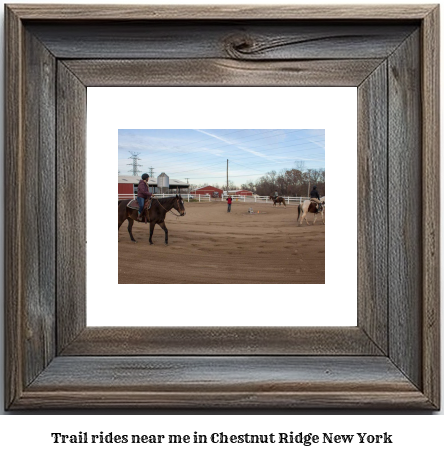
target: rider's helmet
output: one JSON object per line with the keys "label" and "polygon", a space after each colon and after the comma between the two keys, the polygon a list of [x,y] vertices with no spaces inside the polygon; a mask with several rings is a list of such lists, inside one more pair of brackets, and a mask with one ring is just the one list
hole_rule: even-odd
{"label": "rider's helmet", "polygon": [[145,173],[142,175],[142,180],[145,180],[149,178],[149,175]]}

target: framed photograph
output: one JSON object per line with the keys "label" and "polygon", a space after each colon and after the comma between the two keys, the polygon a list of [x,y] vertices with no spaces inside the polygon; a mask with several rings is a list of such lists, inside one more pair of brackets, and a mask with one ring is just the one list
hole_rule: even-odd
{"label": "framed photograph", "polygon": [[[325,171],[336,179],[328,186],[329,200],[338,201],[343,197],[344,183],[349,194],[357,194],[357,89],[353,87],[93,87],[87,89],[87,151],[87,189],[87,326],[286,326],[289,320],[297,322],[297,326],[357,326],[356,294],[357,217],[348,220],[346,231],[342,229],[344,213],[331,211],[327,231],[323,217],[325,210]],[[102,190],[102,180],[90,169],[119,179],[119,230],[117,244],[114,222],[109,218],[98,223],[96,197]],[[151,211],[162,210],[168,235],[168,248],[162,225],[138,223],[137,209],[129,209],[143,174],[149,174],[148,185],[152,194]],[[316,203],[310,204],[309,194],[319,189],[322,212],[304,214],[303,208],[315,210]],[[175,203],[177,194],[183,199],[185,217],[179,215],[179,207],[168,212],[166,204]],[[115,201],[108,200],[100,208],[107,213],[115,212]],[[116,142],[119,147],[118,176],[116,170]],[[282,203],[272,201],[276,191]],[[152,313],[152,302],[161,302]],[[251,190],[241,189],[245,181]],[[128,300],[128,294],[142,298]],[[227,176],[231,187],[226,192]]]}
{"label": "framed photograph", "polygon": [[[281,6],[277,7],[40,5],[23,4],[5,6],[6,75],[5,216],[6,278],[6,409],[103,408],[200,408],[211,409],[286,408],[440,409],[439,168],[439,7],[435,5],[372,6]],[[115,179],[103,176],[103,189],[92,204],[87,193],[91,132],[89,110],[96,87],[117,90],[142,87],[161,90],[206,88],[256,90],[265,98],[268,88],[355,88],[357,117],[356,192],[332,200],[329,211],[342,211],[339,230],[347,232],[347,219],[357,220],[356,261],[340,275],[343,289],[356,287],[356,325],[337,326],[324,323],[304,326],[277,305],[284,297],[290,307],[298,298],[273,284],[275,295],[265,299],[262,307],[271,322],[279,315],[284,324],[228,324],[223,303],[213,307],[220,319],[213,323],[177,325],[172,315],[165,325],[148,320],[140,324],[92,325],[86,309],[103,298],[100,290],[106,258],[92,265],[87,258],[87,228],[106,219],[108,203],[115,208]],[[163,301],[148,299],[149,313],[156,314]],[[323,298],[332,308],[341,306],[341,296]],[[160,128],[221,128],[221,126],[172,125]],[[141,297],[132,293],[120,304],[123,309]],[[232,125],[226,128],[286,128],[290,127]],[[108,156],[116,163],[117,141]],[[110,248],[117,251],[115,227]],[[326,175],[330,187],[335,181],[334,173]],[[185,285],[175,297],[191,292]]]}

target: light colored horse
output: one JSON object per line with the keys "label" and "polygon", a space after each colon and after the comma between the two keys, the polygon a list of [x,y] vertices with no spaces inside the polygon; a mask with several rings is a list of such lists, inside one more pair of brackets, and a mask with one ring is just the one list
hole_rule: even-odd
{"label": "light colored horse", "polygon": [[[307,220],[307,216],[310,212],[314,214],[314,218],[313,225],[315,224],[317,215],[316,210],[316,203],[309,200],[306,200],[298,205],[298,219],[299,225],[302,225],[303,220],[305,219],[307,225],[310,225]],[[325,209],[325,196],[320,199],[321,203],[319,208],[319,212],[321,215],[323,224],[325,225],[324,215]]]}

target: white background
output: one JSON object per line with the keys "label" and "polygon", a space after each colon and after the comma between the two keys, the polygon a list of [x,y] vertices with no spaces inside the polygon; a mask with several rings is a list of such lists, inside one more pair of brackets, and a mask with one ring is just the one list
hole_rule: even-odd
{"label": "white background", "polygon": [[[409,456],[423,454],[430,456],[440,456],[442,452],[442,429],[443,419],[432,416],[361,416],[355,417],[333,416],[278,416],[274,415],[244,416],[186,416],[171,415],[171,416],[85,416],[4,417],[0,422],[5,427],[0,430],[0,435],[5,438],[2,442],[4,449],[6,441],[10,443],[10,451],[20,455],[58,456],[99,455],[116,456],[127,455],[155,456],[172,455],[214,456],[239,455],[283,455],[288,456],[311,455],[372,456],[376,455],[401,456]],[[110,432],[117,435],[186,434],[192,436],[196,433],[209,435],[222,432],[228,435],[250,434],[309,433],[321,435],[322,433],[349,434],[363,433],[372,434],[382,434],[387,433],[392,435],[393,444],[360,444],[358,437],[354,437],[351,444],[320,443],[310,446],[303,446],[299,444],[191,444],[52,444],[51,432],[74,434],[87,430],[89,435]]]}
{"label": "white background", "polygon": [[[326,449],[331,453],[337,455],[351,454],[374,455],[376,450],[379,455],[408,454],[441,454],[443,449],[442,432],[444,423],[443,412],[433,413],[438,416],[425,416],[419,413],[408,416],[400,416],[395,413],[374,415],[357,412],[356,416],[342,415],[330,415],[324,410],[322,416],[312,416],[296,411],[292,411],[276,416],[256,411],[259,416],[226,416],[222,415],[210,416],[203,415],[179,416],[173,412],[158,416],[154,413],[141,412],[145,417],[132,412],[133,416],[93,416],[72,414],[61,416],[28,416],[5,414],[0,419],[0,452],[13,451],[18,454],[60,454],[60,446],[49,443],[51,432],[75,433],[85,429],[91,432],[100,430],[120,432],[145,433],[157,432],[184,433],[213,431],[238,432],[271,432],[286,429],[318,433],[325,432],[347,433],[356,432],[382,432],[387,431],[398,437],[394,445],[363,446],[352,446],[285,447],[253,446],[253,452],[270,455],[270,449],[275,454],[296,454],[300,451],[312,454],[325,454]],[[208,450],[235,454],[245,454],[246,448],[242,445],[238,447],[232,445],[219,447],[213,446],[198,450],[207,454]],[[3,404],[3,350],[0,350],[0,399]],[[0,185],[0,226],[3,227],[4,212],[4,188]],[[107,454],[122,454],[122,447],[106,445]],[[181,444],[180,451],[186,454],[196,454],[196,446],[187,447]],[[145,455],[151,453],[162,454],[161,450],[142,447],[138,452]],[[64,453],[78,455],[79,446],[63,447]],[[0,312],[0,345],[4,341],[3,324],[3,312]],[[84,446],[80,448],[83,454],[97,454],[97,449]],[[3,262],[0,262],[0,288],[3,288],[4,278]],[[401,4],[430,2],[401,0],[391,2]],[[312,4],[329,4],[336,3],[327,0],[313,0]],[[261,0],[242,0],[242,3],[261,4]],[[3,237],[0,237],[0,251],[2,258],[4,253]],[[340,4],[359,3],[355,1],[340,0]],[[172,453],[171,447],[165,446],[162,451]],[[135,454],[136,450],[125,448],[128,454]],[[381,3],[380,0],[366,0],[366,3]],[[219,4],[240,3],[220,0]],[[0,159],[0,170],[3,175],[3,159]],[[444,312],[441,312],[441,328],[444,328],[443,319]],[[94,3],[112,3],[108,1],[94,0]],[[0,123],[0,132],[3,140],[3,123]],[[441,391],[444,391],[444,376],[442,376]],[[211,3],[195,0],[191,3]],[[1,78],[3,87],[4,77],[2,68]],[[280,0],[280,3],[299,3]],[[77,4],[91,2],[77,0]],[[151,3],[168,3],[152,0]],[[444,344],[442,344],[441,357],[444,352]],[[28,0],[23,3],[36,3]],[[441,202],[444,200],[441,189]],[[3,304],[3,292],[0,299]],[[246,451],[252,451],[249,446]],[[1,54],[4,47],[0,47]],[[141,3],[133,0],[132,3]]]}
{"label": "white background", "polygon": [[[357,155],[356,151],[357,111],[357,89],[353,87],[329,88],[255,87],[166,87],[162,88],[88,88],[87,200],[87,321],[89,326],[357,326],[357,220],[353,213],[344,214],[341,210],[341,201],[349,195],[357,195]],[[103,179],[98,179],[98,174],[105,176],[117,176],[118,128],[123,129],[165,128],[170,129],[216,129],[235,128],[258,129],[326,129],[326,176],[328,191],[327,204],[325,284],[316,284],[182,285],[129,285],[118,285],[118,247],[114,216],[96,223],[97,198],[103,191]],[[115,202],[105,198],[100,209],[112,214],[116,211]],[[149,256],[145,265],[148,283],[150,270],[156,269],[156,264],[149,263]],[[170,243],[179,242],[174,236],[174,224],[169,224]],[[295,230],[297,230],[297,213],[293,208]],[[127,249],[135,249],[127,238]],[[151,249],[165,248],[161,243]],[[126,232],[127,221],[120,228]],[[347,195],[344,194],[344,181],[347,187]],[[141,298],[149,293],[148,301]]]}

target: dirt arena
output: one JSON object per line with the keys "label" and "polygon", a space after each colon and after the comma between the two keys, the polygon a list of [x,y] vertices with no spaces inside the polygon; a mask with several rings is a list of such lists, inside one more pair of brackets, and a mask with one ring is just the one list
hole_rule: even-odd
{"label": "dirt arena", "polygon": [[[241,284],[306,283],[325,283],[325,228],[319,215],[315,226],[297,226],[297,206],[275,207],[270,204],[233,202],[231,213],[227,213],[227,202],[199,202],[185,203],[186,216],[176,217],[169,213],[166,218],[166,225],[169,231],[169,246],[164,245],[164,232],[157,224],[154,230],[153,245],[149,245],[149,224],[134,223],[133,235],[138,243],[132,243],[127,232],[127,220],[119,229],[119,283],[194,283],[215,284],[236,283]],[[313,214],[308,214],[309,224],[313,222]],[[248,207],[253,207],[254,214],[248,214]]]}

